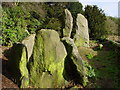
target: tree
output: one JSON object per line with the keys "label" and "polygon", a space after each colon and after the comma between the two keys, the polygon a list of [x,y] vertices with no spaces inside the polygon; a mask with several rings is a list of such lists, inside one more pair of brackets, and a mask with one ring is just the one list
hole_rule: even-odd
{"label": "tree", "polygon": [[90,30],[89,32],[90,36],[90,38],[95,39],[102,39],[106,37],[107,36],[107,32],[105,28],[105,25],[106,17],[103,10],[98,8],[96,5],[90,6],[91,5],[87,5],[85,8],[85,10],[84,14],[88,21],[88,26]]}
{"label": "tree", "polygon": [[[76,28],[75,27],[76,25],[75,26],[77,14],[79,13],[83,13],[82,7],[83,7],[81,3],[79,2],[58,2],[60,3],[56,2],[47,2],[46,4],[45,2],[45,7],[44,7],[46,11],[47,14],[46,21],[45,20],[46,24],[45,26],[48,28],[54,29],[59,32],[60,37],[62,37],[63,31],[62,33],[64,26],[65,28],[65,11],[63,11],[67,8],[71,13],[73,17],[73,22],[74,26],[73,24],[73,28]],[[75,30],[76,29],[73,29],[72,35],[75,31]],[[55,23],[56,21],[56,25],[54,22],[54,25],[52,25],[54,21]]]}
{"label": "tree", "polygon": [[24,12],[22,12],[21,8],[17,7],[13,7],[15,8],[3,8],[2,13],[2,43],[3,45],[7,45],[20,41],[25,37],[29,34],[25,31],[27,27],[26,26],[27,24],[24,19]]}
{"label": "tree", "polygon": [[106,27],[105,25],[107,32],[108,30],[108,34],[111,35],[118,35],[118,26],[117,22],[118,18],[108,17],[107,16],[106,23]]}
{"label": "tree", "polygon": [[44,24],[45,28],[53,29],[57,31],[59,33],[60,37],[64,36],[62,35],[63,33],[62,32],[65,25],[63,24],[65,24],[64,21],[65,23],[64,19],[65,15],[64,14],[64,10],[66,6],[67,3],[65,2],[58,2],[60,3],[56,2],[47,2],[46,4],[45,2],[44,8],[47,14],[46,17],[45,22],[45,26]]}
{"label": "tree", "polygon": [[83,13],[82,7],[83,9],[83,7],[81,3],[79,2],[69,2],[66,6],[66,8],[68,8],[72,14],[73,18],[76,19],[78,13],[84,14]]}
{"label": "tree", "polygon": [[[13,6],[15,5],[8,7],[5,6],[10,5],[12,4],[10,3],[5,3],[3,4],[2,15],[2,29],[0,31],[2,31],[2,44],[4,45],[8,45],[8,46],[13,44],[14,43],[22,41],[24,38],[30,34],[35,33],[36,31],[41,29],[44,25],[43,26],[43,21],[41,17],[34,11],[27,11],[29,10],[25,11],[22,7],[23,6],[17,5],[19,6]],[[1,40],[1,36],[0,38]]]}
{"label": "tree", "polygon": [[118,34],[120,37],[120,18],[118,18]]}

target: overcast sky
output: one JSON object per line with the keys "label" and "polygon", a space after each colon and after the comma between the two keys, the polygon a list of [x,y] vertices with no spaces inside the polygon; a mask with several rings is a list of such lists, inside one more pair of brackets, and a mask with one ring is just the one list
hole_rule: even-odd
{"label": "overcast sky", "polygon": [[[104,12],[108,16],[118,17],[118,13],[120,14],[120,9],[119,9],[119,11],[118,11],[118,3],[120,0],[79,0],[83,5],[85,7],[85,5],[97,5],[100,8],[105,11]],[[120,8],[120,6],[119,7]],[[120,4],[119,5],[120,5]],[[119,16],[120,16],[120,15]]]}

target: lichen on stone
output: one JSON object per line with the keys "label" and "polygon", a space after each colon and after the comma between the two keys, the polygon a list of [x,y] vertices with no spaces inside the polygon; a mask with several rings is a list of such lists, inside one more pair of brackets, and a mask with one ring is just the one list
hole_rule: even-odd
{"label": "lichen on stone", "polygon": [[19,87],[26,88],[29,86],[29,75],[27,67],[27,60],[28,62],[27,57],[27,52],[26,47],[22,44],[14,44],[12,48],[10,50],[10,54],[11,52],[8,63],[9,69],[13,74],[14,78],[15,79],[17,84],[18,84]]}
{"label": "lichen on stone", "polygon": [[68,53],[68,54],[65,60],[65,63],[64,76],[68,81],[73,81],[77,84],[81,84],[85,86],[86,85],[88,81],[85,71],[83,60],[80,56],[78,51],[77,47],[72,39],[68,37],[65,37],[62,39]]}
{"label": "lichen on stone", "polygon": [[[64,62],[64,60],[67,54],[65,48],[63,44],[60,40],[59,35],[56,31],[48,29],[46,30],[47,29],[43,29],[39,31],[38,31],[36,36],[35,41],[33,53],[33,59],[31,63],[30,61],[30,85],[35,87],[44,88],[50,88],[61,87],[65,84],[65,80],[63,76]],[[44,83],[46,84],[43,84]]]}

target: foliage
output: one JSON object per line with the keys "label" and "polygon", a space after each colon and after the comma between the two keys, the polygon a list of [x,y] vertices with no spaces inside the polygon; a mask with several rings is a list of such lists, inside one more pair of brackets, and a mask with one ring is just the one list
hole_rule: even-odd
{"label": "foliage", "polygon": [[46,29],[51,29],[51,28],[57,31],[58,31],[59,35],[61,35],[60,30],[61,30],[61,26],[60,22],[58,18],[51,18],[47,25],[46,24]]}
{"label": "foliage", "polygon": [[84,12],[86,19],[87,17],[88,22],[88,26],[90,30],[89,35],[90,33],[90,38],[94,39],[98,39],[105,38],[107,34],[107,32],[105,28],[105,23],[106,17],[102,9],[100,9],[95,5],[92,6],[88,5],[85,7],[85,12]]}
{"label": "foliage", "polygon": [[120,18],[118,18],[118,34],[120,37]]}
{"label": "foliage", "polygon": [[2,14],[2,43],[3,45],[7,45],[12,44],[16,42],[20,42],[22,40],[28,35],[32,33],[34,33],[38,30],[42,28],[42,25],[44,20],[40,18],[40,16],[35,12],[25,11],[21,8],[23,7],[17,6],[12,6],[11,8],[3,7]]}
{"label": "foliage", "polygon": [[45,24],[45,28],[53,29],[57,31],[59,33],[60,37],[62,37],[62,33],[63,35],[62,30],[64,28],[65,24],[64,18],[65,16],[64,10],[67,3],[58,2],[60,3],[56,2],[47,2],[46,4],[45,2],[44,8],[46,12],[46,18],[44,26]]}
{"label": "foliage", "polygon": [[74,19],[76,19],[78,13],[82,13],[81,14],[83,13],[82,7],[83,7],[81,3],[79,2],[69,2],[66,7],[69,9]]}
{"label": "foliage", "polygon": [[28,35],[26,31],[25,32],[26,27],[26,23],[24,19],[23,20],[24,16],[24,12],[22,12],[22,10],[18,7],[17,6],[15,10],[15,8],[10,8],[12,9],[8,8],[3,10],[2,13],[2,44],[5,45],[9,45],[7,44],[17,42],[21,40]]}
{"label": "foliage", "polygon": [[90,53],[85,56],[89,59],[91,59],[95,56],[94,55]]}
{"label": "foliage", "polygon": [[97,50],[101,50],[103,48],[103,44],[99,44],[97,48],[99,49]]}
{"label": "foliage", "polygon": [[59,34],[61,38],[63,33],[63,29],[65,26],[65,19],[64,21],[65,15],[64,10],[65,8],[69,8],[72,13],[73,11],[73,18],[78,13],[82,12],[82,5],[79,3],[78,2],[76,3],[61,2],[60,3],[56,2],[38,3],[26,3],[20,2],[16,5],[15,3],[7,3],[7,2],[2,4],[3,9],[2,24],[2,44],[5,45],[12,44],[16,42],[18,42],[22,40],[29,34],[35,33],[39,30],[43,28],[53,29],[57,31]]}
{"label": "foliage", "polygon": [[30,33],[34,33],[44,27],[43,26],[44,19],[40,18],[40,17],[36,12],[32,11],[30,13],[30,17],[27,18],[26,22],[28,23],[27,28],[27,29]]}
{"label": "foliage", "polygon": [[109,35],[118,35],[118,25],[117,20],[119,19],[111,17],[107,17],[106,22],[106,26],[105,24],[106,30],[107,30]]}
{"label": "foliage", "polygon": [[[58,32],[62,38],[63,35],[61,34],[63,34],[62,31],[65,26],[65,14],[64,10],[65,8],[69,9],[72,15],[74,20],[73,21],[73,25],[74,23],[73,27],[75,28],[76,18],[78,13],[83,13],[82,6],[83,5],[79,2],[58,2],[60,3],[56,2],[58,3],[54,2],[46,2],[44,7],[46,11],[47,15],[46,18],[46,22],[45,20],[46,24],[45,26],[48,28],[53,29],[57,31],[58,31]],[[73,33],[71,34],[75,33],[75,29],[73,29]],[[51,23],[52,21],[52,25],[51,27]]]}
{"label": "foliage", "polygon": [[87,61],[84,61],[84,65],[87,76],[89,78],[95,77],[95,72],[91,65],[89,65]]}
{"label": "foliage", "polygon": [[119,23],[118,19],[120,18],[109,16],[108,17],[108,18],[115,22],[117,25]]}
{"label": "foliage", "polygon": [[46,4],[45,2],[45,7],[44,7],[47,13],[47,15],[50,19],[52,17],[57,18],[61,17],[63,15],[65,7],[67,3],[58,2],[60,3],[56,2],[47,2]]}

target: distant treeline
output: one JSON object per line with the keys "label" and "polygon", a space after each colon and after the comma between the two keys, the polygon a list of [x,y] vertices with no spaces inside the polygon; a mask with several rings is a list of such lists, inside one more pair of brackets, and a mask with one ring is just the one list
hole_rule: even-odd
{"label": "distant treeline", "polygon": [[102,9],[101,9],[94,5],[95,6],[91,6],[89,5],[85,7],[85,10],[83,10],[83,7],[81,3],[79,2],[39,2],[4,2],[6,3],[2,3],[2,35],[0,38],[2,38],[2,44],[5,45],[13,44],[14,43],[19,42],[24,39],[24,38],[30,34],[35,33],[39,30],[44,28],[48,29],[52,29],[56,30],[59,34],[62,39],[63,29],[65,26],[65,16],[64,9],[66,9],[67,8],[72,14],[74,20],[73,25],[72,37],[74,36],[76,25],[76,18],[78,13],[80,13],[84,15],[87,18],[88,22],[90,38],[92,39],[107,38],[105,37],[109,34],[118,34],[118,24],[120,23],[120,19],[111,17],[106,17]]}

